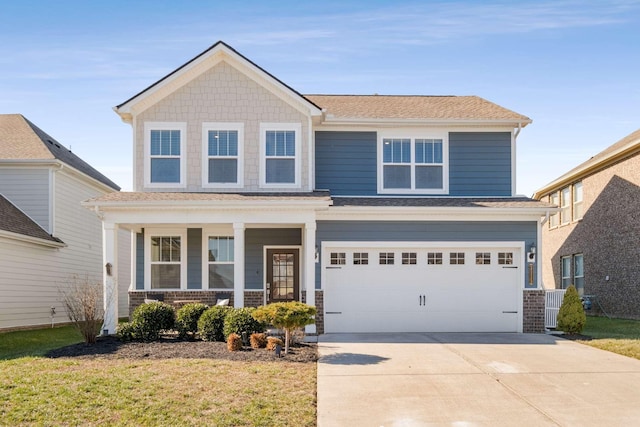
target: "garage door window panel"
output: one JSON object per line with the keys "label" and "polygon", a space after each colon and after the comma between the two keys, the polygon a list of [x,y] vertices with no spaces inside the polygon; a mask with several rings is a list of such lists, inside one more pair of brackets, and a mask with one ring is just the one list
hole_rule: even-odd
{"label": "garage door window panel", "polygon": [[417,263],[417,253],[415,252],[403,252],[402,255],[402,264],[405,265],[416,265]]}
{"label": "garage door window panel", "polygon": [[368,265],[368,253],[366,252],[355,252],[353,255],[353,264],[356,265]]}
{"label": "garage door window panel", "polygon": [[463,252],[452,252],[449,254],[450,258],[450,265],[464,265],[465,263],[465,253]]}
{"label": "garage door window panel", "polygon": [[443,256],[442,252],[428,252],[427,255],[427,264],[430,265],[442,265],[443,263]]}
{"label": "garage door window panel", "polygon": [[394,253],[392,252],[381,252],[379,255],[379,264],[382,265],[393,265],[394,263]]}
{"label": "garage door window panel", "polygon": [[487,252],[476,252],[476,257],[475,255],[476,261],[476,265],[487,265],[491,264],[491,254]]}
{"label": "garage door window panel", "polygon": [[330,255],[330,264],[333,265],[345,265],[346,263],[346,253],[344,252],[332,252]]}
{"label": "garage door window panel", "polygon": [[511,252],[499,252],[498,255],[498,264],[501,265],[513,265],[513,253]]}

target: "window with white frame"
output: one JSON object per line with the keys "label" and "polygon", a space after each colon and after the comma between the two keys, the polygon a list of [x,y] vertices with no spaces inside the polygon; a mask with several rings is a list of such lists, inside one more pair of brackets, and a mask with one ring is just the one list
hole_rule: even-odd
{"label": "window with white frame", "polygon": [[241,187],[243,184],[243,161],[244,127],[242,123],[203,123],[203,186],[208,187]]}
{"label": "window with white frame", "polygon": [[464,265],[465,263],[465,253],[463,252],[452,252],[448,255],[450,255],[450,259],[449,264],[452,265]]}
{"label": "window with white frame", "polygon": [[354,252],[353,255],[353,264],[356,265],[368,265],[368,253],[366,252]]}
{"label": "window with white frame", "polygon": [[578,182],[573,185],[573,220],[576,221],[582,219],[583,215],[583,187],[581,182]]}
{"label": "window with white frame", "polygon": [[394,263],[394,253],[392,252],[380,252],[379,255],[379,264],[382,265],[393,265]]}
{"label": "window with white frame", "polygon": [[181,271],[182,267],[181,262],[182,257],[181,253],[182,247],[182,241],[181,236],[154,236],[150,238],[150,248],[151,252],[150,265],[150,281],[151,289],[179,289],[181,286]]}
{"label": "window with white frame", "polygon": [[381,137],[379,156],[379,191],[383,193],[421,193],[442,194],[447,191],[446,158],[446,138],[396,137]]}
{"label": "window with white frame", "polygon": [[186,135],[186,123],[146,122],[145,126],[145,185],[153,187],[180,187],[185,186],[186,170],[185,172],[186,157],[184,148]]}
{"label": "window with white frame", "polygon": [[574,278],[573,283],[577,290],[579,295],[583,295],[584,291],[584,261],[583,254],[575,254],[573,258],[574,258],[574,267],[573,276]]}
{"label": "window with white frame", "polygon": [[566,187],[561,190],[560,195],[560,224],[568,224],[571,220],[571,187]]}
{"label": "window with white frame", "polygon": [[402,255],[402,264],[405,265],[416,265],[417,263],[417,253],[415,252],[403,252]]}
{"label": "window with white frame", "polygon": [[571,284],[571,256],[565,256],[561,258],[561,285],[562,289],[567,289]]}
{"label": "window with white frame", "polygon": [[427,264],[430,265],[442,265],[443,263],[443,256],[442,252],[428,252],[427,255]]}
{"label": "window with white frame", "polygon": [[229,236],[209,236],[207,249],[208,265],[208,285],[209,289],[234,289],[234,238]]}
{"label": "window with white frame", "polygon": [[344,252],[331,252],[330,255],[330,265],[345,265],[346,263],[346,253]]}
{"label": "window with white frame", "polygon": [[[549,223],[549,228],[553,228],[558,226],[559,224],[559,214],[560,213],[556,212],[551,215],[550,214]],[[549,200],[550,204],[557,206],[559,206],[559,194],[558,192],[554,192],[549,195]]]}
{"label": "window with white frame", "polygon": [[300,124],[275,123],[269,124],[263,122],[260,126],[261,138],[261,154],[262,158],[260,167],[261,183],[262,186],[281,187],[296,187],[300,186],[301,175],[300,171],[301,155],[301,128]]}

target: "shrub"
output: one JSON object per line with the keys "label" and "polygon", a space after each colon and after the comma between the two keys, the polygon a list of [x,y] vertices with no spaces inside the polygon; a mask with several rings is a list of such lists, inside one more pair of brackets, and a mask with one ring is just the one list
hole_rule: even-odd
{"label": "shrub", "polygon": [[586,322],[586,317],[583,306],[577,291],[574,285],[570,285],[567,289],[557,316],[557,328],[568,334],[580,334],[582,331]]}
{"label": "shrub", "polygon": [[202,314],[208,309],[207,305],[200,303],[191,303],[185,305],[178,310],[176,314],[176,319],[175,326],[181,340],[186,338],[193,339],[198,331],[198,321]]}
{"label": "shrub", "polygon": [[282,340],[276,337],[269,337],[267,338],[267,342],[266,349],[268,350],[272,350],[272,351],[276,349],[276,345],[284,346],[284,344]]}
{"label": "shrub", "polygon": [[314,322],[313,316],[317,313],[315,307],[310,306],[300,302],[292,301],[293,302],[274,303],[263,306],[255,310],[253,314],[256,319],[260,321],[269,323],[278,328],[285,329],[285,354],[288,353],[289,346],[292,341],[293,331],[298,328],[303,327]]}
{"label": "shrub", "polygon": [[225,318],[232,308],[225,306],[214,306],[203,312],[198,321],[198,331],[202,339],[209,341],[218,341],[225,342],[224,326]]}
{"label": "shrub", "polygon": [[242,339],[238,334],[232,333],[228,336],[227,343],[227,347],[229,351],[238,351],[242,350]]}
{"label": "shrub", "polygon": [[95,343],[101,327],[103,323],[104,312],[103,308],[102,285],[100,282],[91,282],[88,277],[72,276],[67,285],[60,289],[61,299],[70,320],[83,336],[85,343],[90,344]]}
{"label": "shrub", "polygon": [[267,344],[267,339],[266,334],[262,333],[255,333],[250,336],[250,341],[251,347],[255,349],[260,348],[265,348]]}
{"label": "shrub", "polygon": [[136,338],[143,341],[149,341],[158,340],[161,332],[173,329],[175,322],[175,309],[170,305],[163,302],[152,302],[143,304],[137,307],[133,313],[132,320],[136,330]]}
{"label": "shrub", "polygon": [[264,323],[255,319],[252,315],[256,308],[245,307],[245,308],[232,309],[227,315],[224,321],[224,336],[229,336],[232,332],[242,336],[243,331],[248,335],[257,332],[263,332],[266,328]]}
{"label": "shrub", "polygon": [[117,337],[120,341],[127,342],[132,341],[137,339],[137,328],[134,323],[126,322],[122,322],[118,324],[116,332]]}

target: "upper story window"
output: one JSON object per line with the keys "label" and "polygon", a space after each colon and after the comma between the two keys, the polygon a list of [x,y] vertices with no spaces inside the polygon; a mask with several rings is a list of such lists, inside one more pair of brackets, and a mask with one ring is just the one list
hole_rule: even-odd
{"label": "upper story window", "polygon": [[560,195],[560,223],[565,224],[569,223],[571,219],[571,187],[566,187],[561,190]]}
{"label": "upper story window", "polygon": [[[550,228],[557,227],[559,224],[559,214],[560,213],[556,212],[550,216],[549,222],[549,226]],[[559,206],[559,194],[558,192],[554,192],[549,195],[549,202],[555,206]]]}
{"label": "upper story window", "polygon": [[573,220],[576,221],[583,218],[583,196],[582,183],[578,182],[573,185]]}
{"label": "upper story window", "polygon": [[382,136],[380,140],[378,174],[378,192],[383,193],[410,193],[433,194],[445,194],[448,190],[447,142],[445,138],[402,137]]}
{"label": "upper story window", "polygon": [[243,167],[244,125],[241,123],[203,123],[203,176],[202,181],[204,187],[229,187],[233,188],[242,187],[243,183]]}
{"label": "upper story window", "polygon": [[186,162],[185,148],[186,130],[186,123],[152,122],[146,122],[144,126],[145,185],[149,187],[184,187],[186,183],[186,172],[185,168]]}
{"label": "upper story window", "polygon": [[261,187],[300,187],[301,179],[301,125],[298,123],[262,123],[260,126],[260,136],[261,140],[260,149],[261,156],[260,173]]}

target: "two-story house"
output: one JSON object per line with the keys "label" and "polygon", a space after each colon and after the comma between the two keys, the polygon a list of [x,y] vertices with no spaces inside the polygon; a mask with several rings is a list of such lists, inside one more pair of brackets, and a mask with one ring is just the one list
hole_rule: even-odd
{"label": "two-story house", "polygon": [[640,244],[640,131],[638,129],[546,185],[534,194],[534,198],[560,206],[559,212],[553,214],[543,228],[543,247],[545,255],[542,259],[544,286],[548,288],[566,289],[571,284],[575,285],[579,293],[590,301],[594,312],[601,312],[623,318],[640,318],[640,264],[638,248]]}
{"label": "two-story house", "polygon": [[161,298],[166,302],[199,300],[210,304],[228,296],[235,307],[256,306],[275,301],[301,300],[318,308],[316,322],[307,332],[408,331],[543,331],[544,297],[533,253],[540,239],[540,221],[549,212],[550,204],[515,196],[515,139],[531,119],[475,96],[402,96],[302,95],[224,43],[219,42],[114,109],[133,129],[135,192],[109,194],[84,203],[103,217],[106,240],[105,262],[115,263],[116,232],[121,227],[135,232],[134,287],[130,293],[131,309],[147,298]]}
{"label": "two-story house", "polygon": [[[89,198],[116,192],[121,188],[51,136],[20,114],[1,114],[0,119],[0,330],[24,328],[69,322],[61,294],[70,290],[76,277],[81,281],[101,282],[103,274],[102,259],[102,224],[99,218],[81,206],[81,202]],[[118,276],[114,276],[114,284],[120,289],[119,298],[111,302],[124,309],[128,306],[129,270],[124,268]],[[119,231],[121,247],[118,264],[130,263],[130,232],[124,229]]]}

